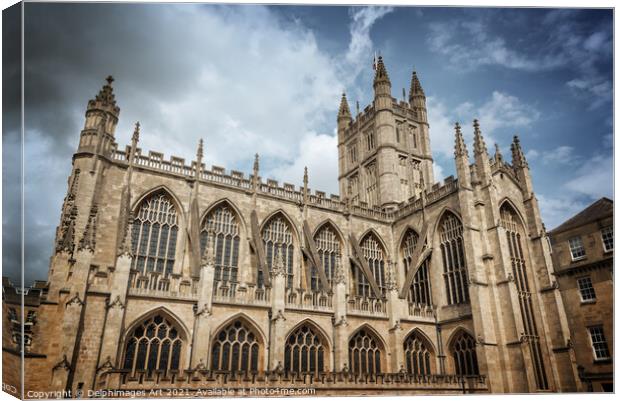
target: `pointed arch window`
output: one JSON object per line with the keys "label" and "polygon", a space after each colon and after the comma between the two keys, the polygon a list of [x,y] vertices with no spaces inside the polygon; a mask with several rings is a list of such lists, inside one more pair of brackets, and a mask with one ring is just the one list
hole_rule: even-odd
{"label": "pointed arch window", "polygon": [[431,350],[427,343],[421,335],[413,331],[405,340],[403,345],[405,356],[406,368],[408,373],[414,375],[422,375],[426,376],[431,374],[431,363],[433,355]]}
{"label": "pointed arch window", "polygon": [[[262,232],[263,239],[265,248],[266,260],[269,271],[271,271],[274,263],[274,258],[277,249],[284,260],[286,265],[287,279],[287,288],[293,288],[293,264],[294,250],[292,229],[283,216],[278,214],[267,223]],[[260,271],[257,279],[259,286],[265,285]]]}
{"label": "pointed arch window", "polygon": [[466,332],[462,331],[455,338],[452,343],[452,355],[454,360],[455,370],[457,375],[462,376],[479,375],[479,371],[474,338]]}
{"label": "pointed arch window", "polygon": [[178,371],[181,363],[181,354],[183,343],[179,329],[168,319],[159,314],[146,319],[134,329],[132,330],[125,347],[123,363],[123,368],[132,372],[132,373],[145,371],[149,373],[156,371],[168,372],[169,371]]}
{"label": "pointed arch window", "polygon": [[290,372],[312,373],[317,374],[324,371],[325,358],[327,354],[326,348],[317,332],[311,326],[304,324],[291,333],[287,339],[285,346],[284,365],[285,371]]}
{"label": "pointed arch window", "polygon": [[[224,204],[219,206],[210,212],[203,222],[200,235],[201,248],[201,252],[204,253],[207,243],[214,244],[208,240],[215,241],[214,246],[215,250],[214,259],[215,266],[214,277],[215,282],[237,282],[238,278],[239,249],[240,243],[240,234],[239,221],[233,209],[228,205]],[[213,238],[209,239],[209,235],[213,235]]]}
{"label": "pointed arch window", "polygon": [[467,271],[463,241],[463,227],[461,223],[455,215],[451,213],[446,213],[441,222],[439,231],[441,244],[440,246],[444,269],[444,279],[448,304],[460,304],[469,302],[468,283]]}
{"label": "pointed arch window", "polygon": [[381,373],[381,366],[382,352],[379,340],[371,332],[366,329],[360,329],[349,341],[349,365],[352,373],[357,374],[374,374]]}
{"label": "pointed arch window", "polygon": [[[408,293],[408,303],[426,306],[431,306],[432,302],[429,274],[429,259],[427,259],[420,267],[414,277]],[[403,262],[405,269],[405,276],[411,268],[415,268],[414,264],[413,255],[415,247],[419,238],[418,234],[412,230],[408,230],[403,240],[401,250],[403,257]]]}
{"label": "pointed arch window", "polygon": [[[326,224],[315,234],[314,239],[321,262],[331,289],[333,278],[336,272],[337,267],[341,262],[341,242],[338,235],[333,227],[328,224]],[[317,291],[321,289],[319,275],[313,266],[311,276],[311,287],[313,291]]]}
{"label": "pointed arch window", "polygon": [[257,334],[242,320],[235,320],[219,331],[215,337],[214,343],[212,348],[211,361],[212,370],[217,371],[248,372],[257,372],[259,368],[259,361],[260,345]]}
{"label": "pointed arch window", "polygon": [[[378,238],[370,232],[362,241],[360,245],[363,255],[366,259],[369,267],[380,290],[384,296],[386,292],[385,275],[386,253]],[[370,284],[360,268],[354,266],[352,273],[354,285],[354,290],[357,296],[363,297],[376,298],[376,294],[372,290]]]}
{"label": "pointed arch window", "polygon": [[132,244],[134,257],[131,268],[143,273],[155,271],[167,275],[172,273],[175,259],[175,255],[178,232],[178,213],[170,197],[164,190],[152,195],[143,201],[139,207],[133,222],[132,233]]}
{"label": "pointed arch window", "polygon": [[524,334],[527,338],[532,358],[531,357],[538,389],[549,389],[543,361],[543,357],[536,323],[531,289],[528,277],[526,265],[526,260],[521,240],[523,236],[524,230],[520,220],[514,209],[510,207],[508,203],[504,203],[500,209],[500,223],[506,232],[506,235],[510,257],[513,277],[514,275],[517,290],[519,297],[519,301],[522,318]]}

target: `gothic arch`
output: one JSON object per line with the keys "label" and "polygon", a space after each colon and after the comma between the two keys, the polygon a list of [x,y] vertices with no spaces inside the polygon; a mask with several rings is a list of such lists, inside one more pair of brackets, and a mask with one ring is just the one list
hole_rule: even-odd
{"label": "gothic arch", "polygon": [[524,215],[521,211],[512,200],[507,197],[505,197],[498,203],[500,212],[503,207],[507,207],[511,209],[518,216],[520,223],[524,230],[525,231],[527,230],[525,222],[526,222]]}
{"label": "gothic arch", "polygon": [[460,326],[454,330],[449,339],[448,344],[448,354],[452,357],[450,358],[454,371],[454,373],[460,376],[479,375],[479,366],[477,352],[477,346],[475,337],[467,330]]}
{"label": "gothic arch", "polygon": [[399,237],[398,236],[398,241],[397,243],[398,251],[397,253],[400,259],[401,255],[402,254],[400,254],[403,243],[409,233],[410,232],[414,232],[418,237],[419,239],[420,234],[419,230],[416,230],[411,224],[407,224],[402,231]]}
{"label": "gothic arch", "polygon": [[262,233],[266,226],[271,220],[279,215],[281,215],[283,218],[289,225],[293,234],[293,238],[294,242],[299,243],[301,237],[300,236],[296,225],[293,220],[283,209],[279,208],[264,218],[258,230]]}
{"label": "gothic arch", "polygon": [[421,338],[432,353],[435,354],[436,350],[435,346],[432,341],[425,332],[418,328],[418,327],[414,327],[416,328],[411,329],[403,338],[405,342],[409,337],[413,336],[417,336]]}
{"label": "gothic arch", "polygon": [[[182,203],[179,199],[177,195],[165,185],[162,184],[150,189],[143,192],[137,199],[130,208],[135,212],[142,203],[151,196],[156,194],[160,192],[160,191],[166,193],[170,198],[181,218],[185,216],[185,211]],[[180,223],[184,223],[184,219],[179,219]]]}
{"label": "gothic arch", "polygon": [[332,346],[328,336],[320,326],[310,319],[306,318],[301,321],[290,330],[285,337],[284,348],[284,369],[288,371],[297,372],[309,372],[318,373],[330,370],[331,362],[331,354]]}
{"label": "gothic arch", "polygon": [[319,325],[310,318],[304,318],[290,329],[286,335],[285,340],[299,328],[304,325],[312,326],[313,329],[317,331],[317,332],[324,342],[330,352],[333,348],[332,342],[326,331]]}
{"label": "gothic arch", "polygon": [[264,334],[256,324],[248,317],[244,313],[239,313],[226,320],[215,330],[211,334],[212,341],[210,351],[208,356],[210,369],[216,371],[249,372],[256,372],[264,369],[264,359],[268,349]]}
{"label": "gothic arch", "polygon": [[451,349],[453,345],[454,340],[460,336],[462,334],[464,334],[473,338],[475,338],[472,332],[464,327],[462,326],[457,326],[452,332],[449,337],[447,342],[446,342],[448,349]]}
{"label": "gothic arch", "polygon": [[450,214],[454,215],[459,222],[463,225],[463,221],[461,215],[452,208],[447,206],[442,209],[433,225],[433,238],[437,237],[438,234],[439,236],[440,229],[440,225],[443,221],[444,218],[449,214]]}
{"label": "gothic arch", "polygon": [[378,241],[383,248],[386,253],[386,259],[389,259],[390,254],[389,249],[390,249],[385,242],[382,237],[373,227],[367,229],[359,236],[358,241],[358,245],[361,245],[365,238],[369,235],[373,235]]}
{"label": "gothic arch", "polygon": [[218,325],[216,329],[211,332],[211,336],[214,336],[231,323],[237,320],[241,320],[250,326],[250,328],[254,330],[259,337],[259,341],[262,346],[265,347],[267,343],[266,337],[263,331],[249,316],[242,312],[240,312],[228,318]]}
{"label": "gothic arch", "polygon": [[175,316],[177,315],[169,309],[164,306],[159,306],[151,309],[145,312],[141,315],[134,319],[134,321],[128,327],[124,332],[122,341],[123,345],[127,339],[127,335],[140,324],[146,319],[150,318],[158,314],[160,314],[168,318],[181,329],[182,335],[185,340],[189,340],[189,334],[190,332],[188,328],[179,317]]}
{"label": "gothic arch", "polygon": [[431,374],[436,371],[436,354],[434,346],[426,334],[418,328],[414,328],[403,338],[402,347],[404,354],[404,359],[406,370],[409,374],[426,376]]}
{"label": "gothic arch", "polygon": [[[347,344],[360,330],[366,330],[370,332],[378,339],[383,352],[387,353],[388,347],[386,342],[384,339],[377,330],[367,323],[363,323],[358,327],[354,330],[352,331],[347,340]],[[385,355],[384,358],[385,360]]]}
{"label": "gothic arch", "polygon": [[133,372],[138,371],[148,371],[161,370],[165,371],[182,369],[189,357],[190,342],[188,329],[174,313],[162,306],[154,308],[138,317],[134,321],[123,334],[119,349],[119,367],[123,369],[129,369]]}
{"label": "gothic arch", "polygon": [[241,226],[241,231],[247,234],[247,225],[245,220],[241,212],[237,206],[228,198],[224,197],[214,202],[209,206],[207,208],[202,214],[200,218],[200,226],[202,226],[205,220],[210,213],[215,210],[219,207],[225,205],[231,208],[238,219]]}
{"label": "gothic arch", "polygon": [[386,371],[388,366],[388,349],[384,340],[376,330],[366,323],[355,329],[348,338],[347,343],[349,370],[355,374],[375,374]]}
{"label": "gothic arch", "polygon": [[345,237],[343,233],[333,220],[329,219],[331,218],[326,218],[326,219],[322,221],[318,224],[316,226],[312,233],[313,237],[315,237],[318,232],[326,226],[330,226],[336,233],[344,247],[345,241]]}

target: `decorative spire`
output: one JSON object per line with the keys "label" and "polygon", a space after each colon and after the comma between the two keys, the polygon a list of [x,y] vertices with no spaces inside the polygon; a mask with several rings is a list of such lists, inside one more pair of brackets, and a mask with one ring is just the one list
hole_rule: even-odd
{"label": "decorative spire", "polygon": [[97,220],[98,210],[97,205],[93,204],[91,208],[88,220],[81,240],[78,245],[78,250],[86,249],[94,252],[96,244],[96,236]]}
{"label": "decorative spire", "polygon": [[201,163],[203,156],[203,139],[201,138],[200,137],[197,152],[197,159],[198,163]]}
{"label": "decorative spire", "polygon": [[304,168],[304,173],[303,180],[304,188],[307,192],[308,182],[308,169],[306,165]]}
{"label": "decorative spire", "polygon": [[129,210],[127,214],[125,228],[124,233],[122,233],[123,237],[119,247],[119,255],[125,255],[131,257],[133,256],[133,252],[132,231],[134,218],[133,211]]}
{"label": "decorative spire", "polygon": [[345,93],[343,93],[341,99],[338,116],[340,118],[346,118],[350,119],[351,115],[347,99]]}
{"label": "decorative spire", "polygon": [[257,153],[256,152],[253,167],[253,186],[256,188],[258,184],[259,170],[259,154]]}
{"label": "decorative spire", "polygon": [[376,68],[375,77],[374,79],[375,83],[385,81],[389,83],[390,83],[389,77],[385,66],[383,61],[382,56],[379,56],[376,62]]}
{"label": "decorative spire", "polygon": [[513,142],[511,146],[512,158],[512,163],[514,168],[529,167],[527,162],[524,154],[521,147],[519,139],[516,134],[513,138]]}
{"label": "decorative spire", "polygon": [[502,163],[503,161],[503,157],[500,150],[499,145],[496,143],[494,144],[495,148],[495,156],[494,154],[495,162],[498,163]]}
{"label": "decorative spire", "polygon": [[132,140],[132,146],[136,146],[139,141],[140,129],[140,124],[138,120],[135,124],[134,133],[133,131]]}
{"label": "decorative spire", "polygon": [[201,259],[201,266],[213,266],[215,259],[215,240],[214,242],[215,234],[212,229],[208,231],[207,238],[207,242],[203,253]]}
{"label": "decorative spire", "polygon": [[102,108],[108,106],[115,110],[117,112],[119,111],[116,105],[115,94],[114,96],[112,85],[114,79],[111,75],[106,78],[107,84],[103,85],[98,94],[89,102],[89,106],[98,106]]}
{"label": "decorative spire", "polygon": [[419,96],[425,97],[425,94],[418,77],[416,71],[414,70],[412,74],[412,75],[410,90],[409,94],[410,102],[414,97]]}
{"label": "decorative spire", "polygon": [[481,132],[478,120],[474,119],[473,123],[474,131],[474,154],[478,155],[479,154],[487,154],[487,147]]}
{"label": "decorative spire", "polygon": [[66,251],[73,254],[75,235],[75,221],[77,217],[77,206],[73,205],[69,213],[65,216],[62,229],[60,238],[56,246],[56,252]]}
{"label": "decorative spire", "polygon": [[272,267],[271,272],[272,276],[277,277],[275,276],[282,275],[286,275],[286,265],[284,256],[284,252],[277,246],[274,251]]}
{"label": "decorative spire", "polygon": [[468,157],[468,153],[464,140],[461,130],[461,125],[457,122],[455,125],[455,157],[463,156]]}

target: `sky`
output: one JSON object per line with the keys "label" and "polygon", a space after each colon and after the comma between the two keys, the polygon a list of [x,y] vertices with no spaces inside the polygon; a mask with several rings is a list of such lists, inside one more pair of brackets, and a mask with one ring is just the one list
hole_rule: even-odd
{"label": "sky", "polygon": [[[260,154],[262,176],[301,185],[304,166],[308,166],[310,188],[337,194],[336,116],[342,91],[346,92],[353,111],[358,100],[362,109],[372,101],[373,59],[375,52],[383,56],[392,84],[392,95],[400,99],[415,67],[426,93],[436,180],[455,173],[453,156],[454,122],[460,121],[470,150],[473,136],[472,119],[478,118],[489,149],[496,143],[508,160],[512,136],[518,133],[532,172],[533,182],[545,225],[549,231],[602,196],[613,197],[613,139],[612,88],[613,15],[611,10],[555,9],[286,6],[175,4],[55,4],[25,3],[25,50],[24,223],[26,282],[46,278],[61,207],[88,100],[96,95],[108,74],[115,76],[114,91],[121,111],[116,136],[120,149],[129,143],[135,121],[141,124],[140,148],[193,160],[199,138],[205,139],[205,163],[250,173],[255,152]],[[19,159],[18,109],[5,107],[3,114],[3,195],[3,274],[17,281],[19,274]],[[18,78],[19,66],[8,64],[5,57],[3,80],[6,88]],[[10,42],[3,51],[16,50]],[[5,34],[15,28],[4,24]]]}

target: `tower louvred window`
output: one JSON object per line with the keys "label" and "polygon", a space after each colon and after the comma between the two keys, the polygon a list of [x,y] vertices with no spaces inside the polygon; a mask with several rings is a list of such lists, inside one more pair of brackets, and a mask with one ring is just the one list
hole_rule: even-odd
{"label": "tower louvred window", "polygon": [[[237,217],[229,205],[221,205],[209,213],[203,223],[200,234],[201,252],[204,253],[207,245],[214,246],[215,251],[214,256],[215,269],[214,280],[225,282],[236,282],[238,278],[239,246],[240,245],[239,224]],[[214,238],[209,238],[210,234]]]}
{"label": "tower louvred window", "polygon": [[176,209],[167,193],[161,191],[150,196],[142,202],[133,221],[132,236],[132,244],[134,256],[132,263],[132,268],[142,273],[157,272],[167,275],[173,272],[178,231],[178,218]]}

